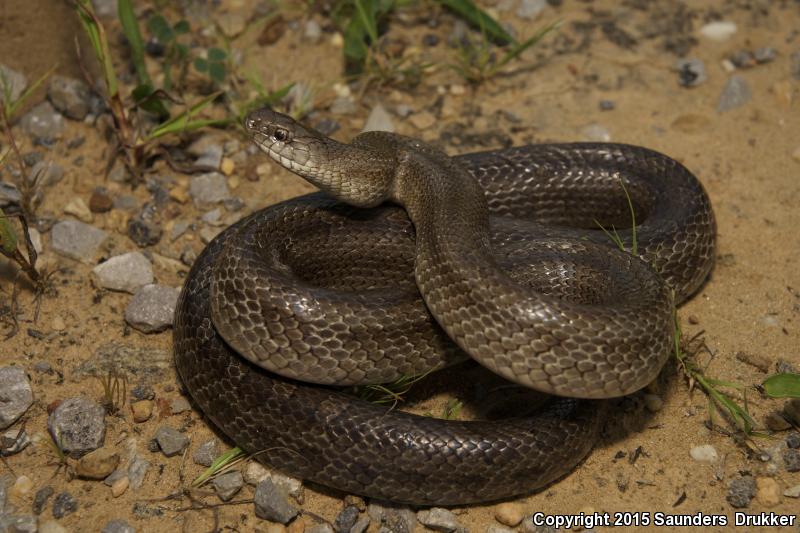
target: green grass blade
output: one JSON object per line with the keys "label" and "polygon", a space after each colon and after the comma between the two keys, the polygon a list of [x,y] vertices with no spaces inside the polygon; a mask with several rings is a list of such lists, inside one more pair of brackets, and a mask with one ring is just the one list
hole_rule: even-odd
{"label": "green grass blade", "polygon": [[547,26],[526,40],[513,46],[509,52],[505,54],[497,64],[496,69],[503,67],[505,65],[512,60],[516,58],[526,50],[535,45],[549,33],[559,27],[562,21],[558,21],[548,26]]}
{"label": "green grass blade", "polygon": [[[370,39],[370,42],[374,44],[378,41],[378,37],[377,22],[376,22],[374,9],[370,9],[374,6],[370,0],[354,0],[354,2],[359,19]],[[363,4],[370,1],[369,8]]]}
{"label": "green grass blade", "polygon": [[[169,133],[173,133],[185,131],[190,122],[191,117],[202,111],[206,107],[222,93],[220,92],[215,92],[198,102],[182,113],[174,117],[155,128],[147,135],[147,141],[149,141]],[[205,121],[194,121],[195,124]],[[198,129],[195,125],[194,129]]]}
{"label": "green grass blade", "polygon": [[484,30],[494,41],[500,44],[508,44],[514,42],[513,37],[494,19],[485,12],[476,6],[472,0],[438,0],[438,2],[456,13],[469,23]]}
{"label": "green grass blade", "polygon": [[145,54],[144,47],[144,42],[141,35],[136,17],[130,0],[118,0],[118,16],[122,26],[123,32],[127,39],[131,49],[131,58],[140,84],[153,85],[147,72],[144,59]]}
{"label": "green grass blade", "polygon": [[104,29],[95,14],[90,0],[77,0],[75,4],[81,23],[90,42],[95,53],[96,58],[101,65],[109,98],[112,99],[118,95],[118,83]]}
{"label": "green grass blade", "polygon": [[206,470],[192,482],[192,486],[196,487],[201,485],[223,469],[231,465],[235,461],[245,455],[245,453],[240,447],[235,447],[216,458]]}
{"label": "green grass blade", "polygon": [[13,115],[24,103],[42,84],[55,70],[57,66],[53,66],[49,70],[23,91],[17,99],[13,102],[9,102],[8,100],[4,100],[4,104],[6,105],[6,116],[10,122]]}
{"label": "green grass blade", "polygon": [[17,248],[18,240],[17,235],[11,223],[2,210],[0,208],[0,247],[5,255],[12,254]]}
{"label": "green grass blade", "polygon": [[794,373],[781,373],[769,377],[761,384],[767,395],[773,398],[800,398],[800,374]]}

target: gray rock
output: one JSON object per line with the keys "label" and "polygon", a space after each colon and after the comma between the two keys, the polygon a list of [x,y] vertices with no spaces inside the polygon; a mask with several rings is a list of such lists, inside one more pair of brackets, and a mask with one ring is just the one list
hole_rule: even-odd
{"label": "gray rock", "polygon": [[158,429],[154,438],[157,442],[163,454],[168,457],[174,456],[182,452],[189,444],[190,440],[182,433],[174,429],[167,426],[163,426]]}
{"label": "gray rock", "polygon": [[789,472],[796,472],[800,471],[800,451],[793,449],[787,449],[783,454],[783,458],[785,469]]}
{"label": "gray rock", "polygon": [[26,88],[28,84],[27,78],[23,74],[4,65],[0,64],[0,102],[4,102],[5,93],[8,91],[12,102],[18,99]]}
{"label": "gray rock", "polygon": [[783,495],[792,498],[800,498],[800,485],[796,485],[787,489],[783,492]]}
{"label": "gray rock", "polygon": [[142,286],[134,295],[125,311],[125,320],[133,327],[145,333],[151,333],[163,331],[172,326],[177,302],[180,291],[171,287],[154,284]]}
{"label": "gray rock", "polygon": [[370,517],[365,515],[358,519],[352,527],[350,528],[349,533],[364,533],[367,529],[370,523]]}
{"label": "gray rock", "polygon": [[703,61],[697,58],[685,58],[677,61],[676,66],[679,77],[679,84],[684,87],[694,87],[703,83],[708,79]]}
{"label": "gray rock", "polygon": [[54,520],[48,520],[41,523],[38,528],[38,533],[69,533],[67,529],[58,522]]}
{"label": "gray rock", "polygon": [[737,68],[743,69],[744,68],[750,68],[756,64],[755,58],[751,52],[747,50],[740,50],[732,55],[730,58],[731,63]]}
{"label": "gray rock", "polygon": [[[8,456],[16,454],[20,452],[28,446],[31,442],[24,428],[13,428],[0,435],[0,456]],[[0,398],[3,396],[0,393]]]}
{"label": "gray rock", "polygon": [[21,118],[20,124],[24,131],[38,142],[44,144],[52,144],[55,140],[61,136],[64,128],[64,119],[62,115],[56,111],[49,101],[44,101],[33,108]]}
{"label": "gray rock", "polygon": [[77,120],[83,120],[89,112],[90,106],[90,91],[88,86],[83,82],[79,80],[57,75],[51,77],[48,90],[48,97],[53,106],[64,115],[69,118]]}
{"label": "gray rock", "polygon": [[136,529],[127,523],[125,520],[117,519],[118,520],[113,520],[107,523],[101,531],[101,533],[136,533]]}
{"label": "gray rock", "polygon": [[55,252],[67,257],[86,263],[91,263],[97,254],[100,247],[107,238],[106,232],[85,223],[75,220],[65,220],[55,224],[51,231],[51,246]]}
{"label": "gray rock", "polygon": [[792,432],[786,436],[785,441],[788,448],[793,449],[800,449],[800,433],[796,432]]}
{"label": "gray rock", "polygon": [[318,22],[314,19],[310,19],[305,23],[304,34],[304,38],[313,43],[318,43],[322,36],[322,30]]}
{"label": "gray rock", "polygon": [[735,508],[747,508],[756,493],[756,484],[755,479],[751,476],[744,476],[731,481],[726,499],[731,506]]}
{"label": "gray rock", "polygon": [[157,244],[160,240],[163,234],[163,229],[159,223],[155,220],[139,214],[129,220],[127,227],[127,232],[130,239],[140,247],[145,247]]}
{"label": "gray rock", "polygon": [[35,179],[38,186],[49,187],[58,183],[64,178],[64,169],[59,165],[51,161],[43,161],[45,160],[35,163],[31,170],[30,176]]}
{"label": "gray rock", "polygon": [[22,368],[14,366],[0,367],[0,429],[6,429],[23,415],[31,405],[33,401],[33,395],[31,386],[27,376]]}
{"label": "gray rock", "polygon": [[192,410],[191,409],[191,406],[188,400],[182,397],[179,397],[172,400],[170,404],[170,410],[173,414],[177,414]]}
{"label": "gray rock", "polygon": [[129,479],[130,487],[133,490],[138,490],[142,486],[147,473],[152,465],[148,460],[137,454],[133,458],[128,466],[127,475]]}
{"label": "gray rock", "polygon": [[14,184],[6,182],[0,182],[0,207],[5,207],[12,204],[19,204],[21,201],[21,194]]}
{"label": "gray rock", "polygon": [[241,489],[244,484],[243,475],[238,471],[229,471],[214,478],[212,482],[216,493],[221,500],[226,502],[231,500]]}
{"label": "gray rock", "polygon": [[704,463],[715,463],[719,458],[718,452],[716,450],[711,444],[706,444],[693,447],[690,451],[690,456],[696,461]]}
{"label": "gray rock", "polygon": [[599,124],[591,124],[584,127],[581,131],[581,135],[586,141],[605,142],[609,142],[611,139],[611,134],[607,128]]}
{"label": "gray rock", "polygon": [[133,294],[136,290],[145,285],[152,284],[154,280],[152,266],[149,260],[141,253],[137,251],[123,254],[112,257],[106,261],[95,266],[92,271],[92,280],[96,286],[110,290],[126,292]]}
{"label": "gray rock", "polygon": [[455,514],[446,509],[440,508],[433,508],[417,512],[417,520],[422,524],[431,529],[448,533],[456,531],[467,531],[464,527],[460,525]]}
{"label": "gray rock", "polygon": [[139,204],[135,197],[128,195],[121,195],[114,198],[114,209],[131,212],[139,209]]}
{"label": "gray rock", "polygon": [[223,146],[219,144],[209,144],[195,162],[195,165],[200,166],[210,167],[218,170],[222,162],[223,152]]}
{"label": "gray rock", "polygon": [[35,495],[32,507],[33,512],[37,515],[41,514],[46,506],[50,498],[54,493],[53,487],[48,485],[38,490]]}
{"label": "gray rock", "polygon": [[257,485],[254,498],[255,510],[257,516],[263,519],[286,524],[299,514],[299,510],[288,501],[287,493],[276,486],[271,479],[265,479]]}
{"label": "gray rock", "polygon": [[356,104],[352,97],[348,96],[341,96],[336,98],[333,102],[330,107],[330,112],[337,115],[345,115],[354,114],[357,110]]}
{"label": "gray rock", "polygon": [[78,507],[78,501],[68,492],[64,491],[56,496],[53,502],[53,506],[52,513],[54,518],[59,519],[73,512],[77,511]]}
{"label": "gray rock", "polygon": [[376,104],[372,109],[362,130],[363,132],[372,131],[384,131],[393,132],[395,131],[395,127],[391,118],[387,110],[380,104]]}
{"label": "gray rock", "polygon": [[0,515],[7,513],[13,512],[10,505],[7,505],[7,501],[8,491],[15,481],[15,476],[8,474],[0,475]]}
{"label": "gray rock", "polygon": [[536,18],[547,6],[547,0],[522,0],[516,11],[516,15],[521,18],[529,20]]}
{"label": "gray rock", "polygon": [[192,456],[193,461],[197,464],[208,467],[211,465],[219,453],[218,439],[211,439],[201,444],[195,451]]}
{"label": "gray rock", "polygon": [[317,523],[310,527],[306,527],[305,533],[335,533],[333,528],[330,524],[326,523]]}
{"label": "gray rock", "polygon": [[111,487],[116,482],[120,479],[127,476],[127,472],[125,468],[119,467],[107,477],[103,481],[104,485]]}
{"label": "gray rock", "polygon": [[230,194],[225,176],[217,172],[212,172],[199,175],[193,178],[190,183],[189,192],[196,206],[201,207],[219,203],[228,198]]}
{"label": "gray rock", "polygon": [[334,523],[334,528],[337,533],[349,533],[359,517],[360,512],[357,506],[351,505],[346,505],[339,513],[336,517]]}
{"label": "gray rock", "polygon": [[375,522],[381,525],[389,531],[397,533],[409,533],[413,532],[417,523],[417,517],[413,510],[403,505],[386,502],[371,501],[368,506],[367,511],[370,518]]}
{"label": "gray rock", "polygon": [[38,529],[37,526],[37,518],[33,515],[0,515],[0,531],[11,533],[36,533]]}
{"label": "gray rock", "polygon": [[92,2],[95,12],[99,18],[116,18],[118,9],[117,8],[117,0],[92,0]]}
{"label": "gray rock", "polygon": [[755,50],[753,54],[755,61],[761,64],[770,62],[774,60],[777,56],[777,50],[771,47],[762,47]]}
{"label": "gray rock", "polygon": [[598,101],[598,106],[601,111],[610,111],[615,109],[616,108],[616,104],[614,101],[610,100],[604,100],[606,99]]}
{"label": "gray rock", "polygon": [[79,458],[87,453],[96,449],[103,445],[106,430],[105,421],[105,411],[102,407],[92,400],[82,396],[65,399],[53,410],[48,419],[48,429],[54,441],[60,449],[74,458]]}
{"label": "gray rock", "polygon": [[[99,347],[93,356],[76,368],[71,377],[77,381],[84,379],[88,376],[99,377],[104,377],[115,372],[130,376],[136,376],[139,383],[130,393],[136,400],[147,399],[152,399],[153,391],[149,386],[163,381],[174,363],[170,352],[151,347],[145,348],[110,342]],[[133,396],[134,394],[146,394],[142,397]]]}
{"label": "gray rock", "polygon": [[741,106],[750,101],[753,96],[745,79],[737,75],[733,75],[728,80],[720,96],[717,107],[717,112],[724,112]]}

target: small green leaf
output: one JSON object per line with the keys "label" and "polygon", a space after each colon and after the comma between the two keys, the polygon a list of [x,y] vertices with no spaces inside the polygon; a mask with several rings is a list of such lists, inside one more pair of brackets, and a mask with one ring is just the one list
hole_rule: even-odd
{"label": "small green leaf", "polygon": [[157,39],[163,43],[167,43],[174,38],[173,31],[166,19],[162,16],[157,14],[150,17],[147,24],[150,31]]}
{"label": "small green leaf", "polygon": [[0,208],[0,246],[5,254],[12,254],[17,248],[18,239],[15,231],[9,220]]}
{"label": "small green leaf", "polygon": [[227,55],[225,51],[215,47],[213,47],[208,50],[207,56],[208,60],[213,62],[216,61],[223,61],[226,59]]}
{"label": "small green leaf", "polygon": [[239,458],[244,456],[245,454],[241,448],[235,447],[216,458],[206,470],[192,482],[192,486],[196,487],[202,484],[224,468],[232,463]]}
{"label": "small green leaf", "polygon": [[162,100],[156,96],[156,90],[148,83],[143,83],[133,89],[132,96],[138,107],[156,115],[162,120],[166,119],[169,115],[169,112],[166,108]]}
{"label": "small green leaf", "polygon": [[194,65],[196,69],[200,72],[207,72],[208,70],[208,63],[205,58],[198,57],[194,59]]}
{"label": "small green leaf", "polygon": [[479,8],[470,0],[437,0],[443,5],[455,12],[472,25],[476,26],[486,31],[492,39],[500,44],[506,44],[514,42],[513,37],[494,19],[485,12]]}
{"label": "small green leaf", "polygon": [[222,83],[225,79],[226,71],[225,64],[220,62],[212,62],[209,66],[209,75],[211,79],[218,83]]}
{"label": "small green leaf", "polygon": [[773,398],[800,398],[800,374],[792,373],[783,373],[770,376],[762,383],[762,385],[767,395]]}
{"label": "small green leaf", "polygon": [[187,20],[180,20],[180,21],[176,23],[173,29],[176,34],[181,34],[188,33],[190,30],[190,26]]}

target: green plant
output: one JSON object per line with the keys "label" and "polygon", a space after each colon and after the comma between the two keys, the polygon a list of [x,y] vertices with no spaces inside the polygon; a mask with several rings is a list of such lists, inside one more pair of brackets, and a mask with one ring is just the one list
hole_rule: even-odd
{"label": "green plant", "polygon": [[154,14],[147,20],[147,26],[152,36],[156,38],[164,47],[164,55],[161,64],[164,76],[163,87],[164,91],[171,91],[173,87],[173,69],[177,66],[179,84],[182,85],[185,78],[189,59],[189,46],[180,41],[181,37],[189,32],[190,27],[186,20],[181,20],[172,25],[160,14]]}
{"label": "green plant", "polygon": [[[509,48],[498,58],[494,45],[484,27],[481,26],[482,38],[476,45],[470,42],[460,44],[455,63],[448,65],[467,81],[473,84],[480,84],[497,75],[501,69],[513,60],[518,58],[524,52],[538,43],[549,33],[559,27],[560,22],[556,22],[543,28],[527,39],[521,42],[512,40]],[[484,19],[480,19],[481,24],[485,23]]]}
{"label": "green plant", "polygon": [[459,400],[454,398],[450,398],[446,404],[443,410],[442,418],[448,420],[455,420],[459,418],[461,414],[463,407],[463,403]]}
{"label": "green plant", "polygon": [[[196,130],[213,125],[228,125],[233,119],[205,119],[196,117],[222,93],[215,93],[198,102],[184,107],[182,112],[170,118],[165,102],[175,100],[166,96],[163,90],[153,88],[144,64],[144,47],[135,17],[129,0],[119,0],[119,14],[123,29],[131,46],[132,58],[140,84],[133,92],[134,104],[129,108],[125,105],[114,68],[107,37],[104,28],[96,16],[89,0],[75,0],[75,8],[101,68],[106,89],[106,98],[113,117],[117,139],[117,153],[123,153],[126,167],[135,176],[139,178],[143,164],[158,150],[156,142],[160,137]],[[139,116],[138,110],[148,111],[157,115],[160,123],[154,126]]]}
{"label": "green plant", "polygon": [[105,376],[98,378],[102,385],[104,394],[103,401],[103,405],[109,415],[113,415],[119,413],[124,406],[127,398],[127,379],[125,375],[120,375],[115,372],[108,372]]}
{"label": "green plant", "polygon": [[395,408],[397,404],[403,401],[405,396],[410,390],[414,384],[418,382],[435,370],[431,370],[423,374],[403,376],[390,383],[382,384],[360,385],[349,388],[349,392],[362,400],[378,404],[391,404],[391,409]]}
{"label": "green plant", "polygon": [[235,447],[215,458],[211,465],[192,482],[192,487],[198,487],[222,473],[226,471],[247,458],[245,453],[240,447]]}
{"label": "green plant", "polygon": [[630,250],[626,248],[624,240],[613,225],[610,231],[595,219],[594,222],[617,246],[622,252],[629,252],[633,255],[638,256],[637,229],[635,211],[632,200],[621,176],[619,182],[626,198],[629,209],[631,220],[631,245]]}
{"label": "green plant", "polygon": [[0,69],[0,91],[3,108],[3,122],[8,124],[12,123],[15,114],[24,104],[28,99],[42,84],[52,73],[56,66],[52,67],[32,84],[23,90],[17,98],[13,98],[13,88],[11,82],[7,78],[4,72]]}
{"label": "green plant", "polygon": [[228,55],[225,51],[216,47],[208,48],[205,58],[200,57],[194,58],[194,66],[197,71],[206,74],[210,80],[217,84],[222,84],[225,80],[227,70],[226,63]]}
{"label": "green plant", "polygon": [[766,395],[772,398],[800,398],[800,374],[794,373],[779,373],[768,377],[760,386]]}

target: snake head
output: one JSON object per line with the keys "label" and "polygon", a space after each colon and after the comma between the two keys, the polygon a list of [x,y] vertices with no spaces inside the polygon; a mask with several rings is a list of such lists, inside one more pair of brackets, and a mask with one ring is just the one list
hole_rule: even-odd
{"label": "snake head", "polygon": [[374,207],[390,197],[394,179],[395,161],[394,156],[376,149],[340,143],[311,128],[306,127],[290,117],[267,108],[262,108],[251,112],[244,119],[244,128],[257,146],[283,167],[299,175],[340,201],[359,207]]}

